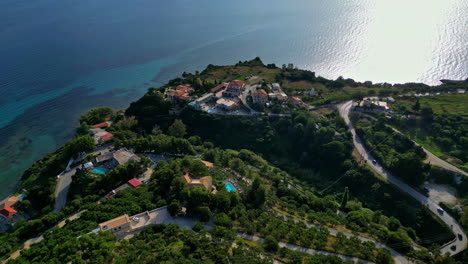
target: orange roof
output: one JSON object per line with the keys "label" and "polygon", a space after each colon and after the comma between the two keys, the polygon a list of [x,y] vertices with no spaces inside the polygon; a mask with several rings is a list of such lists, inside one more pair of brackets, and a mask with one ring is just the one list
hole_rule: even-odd
{"label": "orange roof", "polygon": [[217,92],[226,86],[225,84],[221,84],[211,89],[211,92]]}
{"label": "orange roof", "polygon": [[128,215],[124,214],[126,215],[123,215],[105,222],[99,224],[100,229],[105,231],[113,228],[118,227],[130,222]]}
{"label": "orange roof", "polygon": [[187,175],[189,174],[185,174],[184,176],[183,174],[183,177],[186,182],[187,183],[191,183],[191,178]]}
{"label": "orange roof", "polygon": [[12,216],[18,212],[13,208],[11,207],[6,207],[1,210],[0,209],[0,213],[4,215],[9,218],[14,217]]}
{"label": "orange roof", "polygon": [[261,89],[260,89],[256,91],[255,91],[253,95],[256,96],[264,97],[268,96],[268,95],[265,90]]}
{"label": "orange roof", "polygon": [[96,128],[107,127],[109,124],[107,122],[101,122],[103,123],[96,124],[91,127]]}
{"label": "orange roof", "polygon": [[301,99],[297,97],[291,96],[291,98],[290,96],[291,100],[296,101],[301,101]]}
{"label": "orange roof", "polygon": [[240,87],[244,86],[244,82],[239,80],[232,80],[229,84],[228,86],[233,86]]}
{"label": "orange roof", "polygon": [[211,167],[209,168],[213,167],[213,163],[206,161],[202,160],[200,161],[206,165],[204,166]]}
{"label": "orange roof", "polygon": [[5,200],[4,207],[10,207],[17,203],[20,200],[16,197],[14,196],[9,197],[6,201]]}

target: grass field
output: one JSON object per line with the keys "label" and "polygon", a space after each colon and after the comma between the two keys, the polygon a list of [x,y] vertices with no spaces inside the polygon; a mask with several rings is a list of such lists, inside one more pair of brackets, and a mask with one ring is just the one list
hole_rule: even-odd
{"label": "grass field", "polygon": [[[439,114],[458,115],[468,116],[468,94],[446,94],[444,95],[420,97],[419,96],[419,100],[421,107],[430,106],[433,110],[435,114]],[[406,98],[402,99],[397,99],[397,103],[406,106],[408,110],[413,106],[416,101],[415,97],[410,99]]]}
{"label": "grass field", "polygon": [[[260,81],[263,79],[270,83],[275,82],[275,77],[280,71],[280,69],[271,69],[264,67],[256,66],[252,67],[246,66],[224,66],[217,69],[212,70],[204,76],[207,80],[211,82],[215,80],[218,81],[227,82],[231,80],[245,80],[245,76],[246,77],[250,75],[255,76],[261,77],[255,81]],[[246,82],[249,83],[249,81]]]}

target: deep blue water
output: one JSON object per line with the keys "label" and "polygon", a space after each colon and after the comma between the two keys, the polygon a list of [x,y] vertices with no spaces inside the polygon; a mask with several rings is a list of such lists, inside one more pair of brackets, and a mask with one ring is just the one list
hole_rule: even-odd
{"label": "deep blue water", "polygon": [[468,77],[468,2],[463,0],[406,0],[384,1],[360,0],[216,0],[83,0],[79,1],[63,0],[0,0],[0,198],[13,190],[23,170],[35,160],[59,146],[72,136],[79,116],[90,108],[105,105],[122,108],[140,96],[151,86],[157,86],[185,71],[201,70],[208,64],[230,64],[260,56],[265,62],[281,64],[291,62],[300,67],[310,69],[325,77],[335,78],[341,75],[359,80],[396,82],[415,81],[435,83],[442,78],[462,79]]}

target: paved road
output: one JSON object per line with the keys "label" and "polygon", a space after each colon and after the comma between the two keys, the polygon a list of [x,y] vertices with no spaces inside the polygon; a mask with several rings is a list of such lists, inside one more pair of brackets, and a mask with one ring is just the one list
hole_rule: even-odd
{"label": "paved road", "polygon": [[[452,227],[452,230],[457,238],[453,241],[441,247],[441,253],[444,254],[448,252],[451,256],[461,252],[467,248],[467,237],[462,228],[455,219],[451,217],[447,212],[441,214],[436,211],[439,206],[438,202],[428,198],[411,187],[393,175],[379,164],[378,163],[374,164],[371,162],[367,163],[380,175],[391,183],[395,185],[400,189],[411,196],[425,206],[435,215],[444,222],[447,226]],[[373,156],[366,150],[361,139],[357,136],[356,132],[349,119],[349,113],[352,106],[352,101],[349,101],[337,106],[340,114],[346,123],[353,136],[353,142],[355,147],[363,158],[368,161],[374,160]],[[458,240],[458,235],[462,235],[462,240]],[[456,246],[456,250],[451,250],[451,246]]]}
{"label": "paved road", "polygon": [[[418,146],[420,146],[427,155],[427,160],[425,161],[433,165],[437,165],[438,166],[454,172],[468,177],[468,173],[441,159],[426,149],[416,142],[417,141],[411,140]],[[375,117],[362,112],[358,112],[359,114],[364,115],[370,118],[375,119],[377,119]],[[395,128],[391,127],[394,131],[403,135],[405,135],[405,134]]]}
{"label": "paved road", "polygon": [[[320,254],[325,255],[331,255],[336,256],[340,258],[344,261],[351,261],[355,263],[375,263],[354,257],[343,255],[336,253],[325,251],[308,248],[303,247],[288,243],[283,242],[279,242],[278,245],[282,248],[284,247],[294,251],[300,252],[305,254],[314,255]],[[265,239],[254,235],[250,235],[243,233],[237,233],[237,236],[250,241],[254,241],[260,243],[264,243]]]}

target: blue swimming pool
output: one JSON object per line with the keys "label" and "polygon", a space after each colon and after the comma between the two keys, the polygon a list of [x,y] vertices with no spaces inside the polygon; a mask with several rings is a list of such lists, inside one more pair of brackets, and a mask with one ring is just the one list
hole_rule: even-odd
{"label": "blue swimming pool", "polygon": [[18,196],[18,199],[21,201],[28,195],[26,194],[20,194],[22,195]]}
{"label": "blue swimming pool", "polygon": [[91,172],[98,174],[105,174],[109,171],[108,170],[107,168],[100,167],[96,167],[92,169]]}
{"label": "blue swimming pool", "polygon": [[228,181],[225,185],[225,189],[226,188],[228,192],[236,191],[236,188],[229,182]]}
{"label": "blue swimming pool", "polygon": [[209,108],[208,111],[211,112],[216,112],[216,110],[214,109]]}

